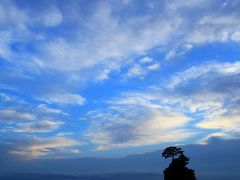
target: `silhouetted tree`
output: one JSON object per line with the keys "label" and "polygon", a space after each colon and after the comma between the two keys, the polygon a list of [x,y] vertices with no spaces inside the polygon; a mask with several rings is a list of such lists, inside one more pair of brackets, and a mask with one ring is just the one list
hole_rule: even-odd
{"label": "silhouetted tree", "polygon": [[[195,174],[194,170],[190,169],[187,167],[185,166],[188,164],[189,160],[190,159],[183,154],[184,152],[181,148],[173,147],[167,147],[162,154],[163,157],[168,158],[168,157],[172,157],[172,161],[169,166],[164,171],[164,180],[196,180]],[[177,155],[177,158],[173,158],[176,157]]]}
{"label": "silhouetted tree", "polygon": [[183,152],[181,148],[174,147],[176,146],[173,146],[166,148],[162,154],[162,158],[163,157],[167,158],[172,157],[172,162],[175,157],[176,156],[177,156],[183,153],[184,151]]}

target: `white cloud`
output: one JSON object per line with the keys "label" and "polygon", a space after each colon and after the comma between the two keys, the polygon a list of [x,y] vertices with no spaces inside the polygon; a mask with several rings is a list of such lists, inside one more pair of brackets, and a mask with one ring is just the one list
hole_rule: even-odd
{"label": "white cloud", "polygon": [[[234,101],[239,101],[239,98],[234,94],[232,94],[232,98],[233,99],[229,100],[228,99],[230,106],[223,106],[219,111],[215,112],[211,112],[206,115],[203,121],[202,121],[198,123],[197,124],[198,127],[206,129],[214,129],[218,130],[220,129],[227,134],[232,134],[232,132],[240,132],[240,114],[239,105]],[[225,100],[229,97],[227,97],[223,100],[227,101]]]}
{"label": "white cloud", "polygon": [[193,8],[198,6],[201,5],[203,4],[201,3],[205,3],[206,5],[210,4],[206,2],[209,2],[205,0],[193,0],[189,1],[181,0],[173,0],[171,1],[170,1],[166,3],[166,7],[167,9],[172,11],[176,11],[182,8],[189,8],[193,7]]}
{"label": "white cloud", "polygon": [[218,131],[223,132],[230,136],[233,135],[233,132],[240,132],[240,128],[239,127],[240,123],[239,98],[240,93],[239,89],[240,85],[239,83],[240,75],[240,65],[239,61],[229,63],[217,63],[217,62],[206,64],[200,66],[192,67],[182,72],[175,75],[172,79],[167,86],[168,93],[173,94],[173,96],[164,94],[161,96],[164,97],[166,102],[179,108],[183,111],[193,113],[199,117],[201,121],[196,123],[196,127],[206,129],[213,129]]}
{"label": "white cloud", "polygon": [[3,101],[9,101],[11,98],[7,95],[4,93],[0,93],[0,100]]}
{"label": "white cloud", "polygon": [[[105,2],[99,2],[93,5],[92,11],[80,11],[81,4],[68,2],[68,7],[73,11],[65,12],[64,8],[60,9],[53,3],[49,9],[36,11],[33,6],[16,6],[13,1],[0,3],[0,21],[1,27],[0,56],[8,61],[8,65],[2,72],[2,79],[7,82],[15,82],[15,90],[21,94],[31,92],[25,88],[36,86],[43,79],[47,81],[37,87],[56,90],[52,87],[63,87],[62,92],[51,93],[41,90],[32,93],[35,98],[40,99],[50,104],[71,105],[83,105],[86,101],[81,95],[70,92],[77,92],[78,88],[85,82],[107,80],[113,71],[122,77],[122,73],[128,77],[143,78],[151,71],[159,69],[163,62],[157,62],[149,57],[155,52],[170,60],[182,55],[194,48],[211,43],[239,41],[239,5],[231,1],[227,2],[200,0],[187,1],[183,0],[172,0],[153,5],[140,3],[146,9],[139,14],[139,6],[132,1],[130,6],[121,6],[117,3]],[[200,66],[195,66],[175,75],[165,87],[159,87],[160,91],[154,91],[154,93],[139,93],[134,97],[120,100],[126,107],[119,107],[117,102],[109,107],[118,112],[114,115],[111,111],[101,115],[100,113],[95,115],[108,117],[111,122],[121,120],[120,125],[131,128],[125,138],[134,137],[124,141],[124,132],[122,143],[115,143],[112,138],[118,138],[112,135],[122,133],[119,129],[112,131],[108,130],[107,125],[103,124],[104,130],[95,131],[94,138],[101,148],[128,146],[130,141],[133,145],[157,143],[161,141],[154,136],[160,135],[163,140],[173,138],[167,132],[163,134],[152,134],[147,131],[145,135],[139,131],[140,127],[124,122],[129,119],[142,116],[140,111],[132,112],[134,117],[123,118],[122,112],[129,112],[124,108],[131,106],[137,107],[141,105],[152,110],[151,117],[143,113],[147,121],[139,121],[150,129],[154,124],[157,128],[168,129],[157,120],[169,117],[159,109],[163,108],[171,113],[174,106],[177,115],[170,116],[173,122],[177,124],[173,119],[177,117],[187,124],[184,120],[188,116],[178,112],[195,113],[201,121],[198,125],[198,128],[239,131],[238,124],[238,113],[234,114],[227,104],[234,104],[234,109],[238,106],[239,98],[239,79],[240,65],[238,61],[233,63],[211,63]],[[20,109],[0,110],[0,118],[12,121],[16,119],[34,120],[41,115],[32,112],[39,109],[44,115],[64,115],[61,110],[43,106],[21,112]],[[178,132],[180,137],[185,137],[185,129],[172,129],[171,132]],[[18,80],[28,76],[27,86],[23,86]],[[28,129],[34,129],[33,127],[42,121],[35,124],[28,124]],[[53,79],[61,77],[59,82],[48,78],[53,74]],[[62,23],[67,27],[62,29],[57,29]],[[54,27],[54,33],[50,33],[49,27]],[[191,87],[190,81],[196,82]],[[143,137],[142,141],[134,138]],[[121,72],[122,69],[127,69],[127,72]],[[145,57],[140,60],[135,57]],[[20,43],[21,50],[17,49]],[[30,76],[25,72],[31,72]],[[37,11],[38,16],[34,16]]]}
{"label": "white cloud", "polygon": [[[142,79],[148,74],[152,71],[155,71],[159,69],[160,68],[160,64],[154,61],[153,59],[149,60],[149,59],[145,57],[145,58],[142,59],[138,62],[140,63],[135,63],[131,66],[130,67],[125,75],[125,78],[138,78]],[[144,61],[141,61],[142,60]]]}
{"label": "white cloud", "polygon": [[77,105],[82,105],[84,104],[86,100],[81,96],[77,94],[65,92],[57,92],[49,94],[44,97],[41,97],[40,99],[48,103],[56,103],[62,105],[74,104]]}
{"label": "white cloud", "polygon": [[139,64],[135,64],[128,70],[127,75],[129,77],[140,77],[144,76],[146,72],[145,72]]}
{"label": "white cloud", "polygon": [[[93,14],[89,14],[89,19],[88,23],[83,23],[80,18],[76,23],[76,26],[81,26],[83,30],[78,32],[73,31],[74,39],[69,39],[66,37],[60,37],[53,40],[42,46],[48,66],[53,69],[68,71],[83,70],[83,69],[103,67],[104,70],[106,68],[112,71],[124,65],[126,60],[130,55],[138,53],[142,54],[148,49],[156,45],[165,43],[170,35],[172,29],[171,24],[164,20],[157,20],[154,22],[147,16],[145,17],[131,18],[122,24],[117,21],[119,20],[112,16],[112,13],[115,8],[113,4],[105,2],[99,2]],[[135,29],[138,24],[143,26],[136,31]],[[146,26],[143,24],[149,24]]]}
{"label": "white cloud", "polygon": [[72,42],[68,42],[64,39],[63,38],[59,38],[45,45],[44,50],[47,54],[50,61],[48,64],[51,68],[62,70],[76,70],[90,67],[94,65],[95,65],[95,63],[92,59],[87,57],[87,52],[84,47],[81,47],[81,44],[79,44]]}
{"label": "white cloud", "polygon": [[[88,114],[88,118],[92,120],[91,126],[89,130],[88,135],[92,143],[97,144],[97,150],[103,150],[124,147],[129,147],[168,142],[178,142],[183,141],[197,133],[205,134],[207,139],[210,132],[202,130],[213,130],[217,133],[213,135],[221,135],[225,138],[235,137],[234,133],[240,133],[240,110],[239,112],[240,93],[239,89],[240,85],[240,76],[239,62],[224,63],[214,62],[189,68],[182,72],[175,74],[169,82],[157,88],[153,88],[144,92],[127,93],[108,101],[108,107],[98,111],[94,111]],[[194,133],[186,127],[192,127],[189,129],[194,129]]]}
{"label": "white cloud", "polygon": [[104,71],[103,69],[101,73],[100,71],[100,74],[96,77],[97,78],[95,79],[100,81],[108,79],[109,74],[111,70],[109,69],[104,69]]}
{"label": "white cloud", "polygon": [[235,41],[240,41],[240,31],[236,31],[238,32],[233,33],[231,37],[232,40]]}
{"label": "white cloud", "polygon": [[131,94],[127,93],[128,94],[124,94],[119,98],[114,98],[111,100],[107,102],[114,105],[117,105],[119,107],[124,106],[122,107],[127,107],[127,105],[134,106],[141,106],[152,109],[161,109],[165,107],[160,104],[156,103],[153,102],[159,97],[155,97],[154,94],[140,93],[135,93]]}
{"label": "white cloud", "polygon": [[45,104],[40,104],[36,105],[31,103],[28,99],[24,99],[21,95],[20,97],[7,94],[1,94],[0,92],[0,96],[2,109],[0,109],[0,120],[2,124],[2,128],[8,132],[14,133],[18,132],[20,136],[21,135],[27,133],[41,133],[50,132],[58,129],[64,122],[68,114],[60,109],[52,108]]}
{"label": "white cloud", "polygon": [[[122,3],[98,2],[92,7],[96,8],[92,11],[83,11],[79,10],[82,6],[81,2],[67,4],[71,12],[57,6],[60,4],[49,2],[48,8],[44,9],[37,9],[33,6],[25,7],[17,6],[12,2],[0,2],[2,9],[0,16],[2,20],[4,27],[9,35],[5,35],[0,42],[0,55],[12,62],[12,72],[20,72],[27,77],[36,78],[38,80],[51,74],[62,75],[63,79],[60,84],[64,87],[68,86],[77,88],[90,81],[101,81],[106,80],[113,74],[122,77],[127,74],[127,76],[142,78],[149,74],[147,70],[158,70],[158,65],[149,56],[153,50],[159,52],[165,59],[173,59],[184,54],[193,48],[211,42],[227,42],[230,40],[237,40],[240,25],[238,22],[238,11],[233,7],[232,3],[214,2],[210,3],[205,0],[197,0],[184,2],[173,0],[173,1],[157,3],[153,6],[143,2],[142,6],[146,8],[146,12],[138,13],[140,6],[133,1],[131,6],[127,6]],[[20,43],[22,48],[30,44],[33,49],[33,53],[24,48],[20,51],[13,51],[9,44]],[[51,34],[48,30],[49,27],[55,27],[57,33]],[[63,31],[59,31],[60,26],[63,22],[66,27]],[[128,65],[131,66],[128,73],[124,72]],[[47,83],[43,85],[51,88],[52,83]],[[9,77],[11,73],[6,73],[6,79],[12,77]],[[129,64],[130,59],[134,59],[133,63]],[[140,60],[135,57],[144,57]],[[77,91],[74,88],[69,91]],[[22,86],[17,89],[24,89]],[[192,12],[196,12],[193,17]],[[162,62],[157,63],[162,66]],[[27,76],[30,71],[31,76]],[[149,65],[148,68],[143,67]],[[19,78],[18,74],[15,75]],[[41,95],[37,94],[36,97]]]}
{"label": "white cloud", "polygon": [[168,60],[174,58],[176,55],[176,51],[175,50],[171,50],[166,54],[165,59]]}
{"label": "white cloud", "polygon": [[167,52],[165,56],[165,60],[170,60],[174,59],[183,55],[187,52],[190,51],[193,47],[193,45],[189,43],[185,43],[187,44],[182,44],[174,48]]}
{"label": "white cloud", "polygon": [[6,25],[13,26],[20,29],[17,30],[22,30],[26,28],[26,23],[30,20],[28,17],[28,16],[25,11],[20,9],[13,3],[9,1],[3,2],[4,1],[0,2],[0,24],[1,24],[6,27]]}
{"label": "white cloud", "polygon": [[229,135],[227,135],[227,134],[219,132],[220,133],[213,133],[209,135],[208,135],[202,139],[197,142],[200,144],[205,144],[209,143],[209,141],[213,138],[223,138]]}
{"label": "white cloud", "polygon": [[35,119],[35,116],[33,114],[24,112],[20,112],[13,109],[3,109],[1,110],[0,111],[0,120],[7,122],[10,122],[20,120],[31,120]]}
{"label": "white cloud", "polygon": [[235,20],[236,20],[234,16],[229,15],[229,16],[224,15],[222,16],[218,16],[220,15],[216,16],[215,15],[213,16],[206,16],[202,17],[198,23],[202,25],[205,24],[210,24],[219,25],[228,24],[226,25],[230,24],[234,24],[236,23]]}
{"label": "white cloud", "polygon": [[68,115],[67,113],[62,111],[61,109],[51,108],[49,107],[45,104],[40,104],[37,106],[37,110],[44,112],[42,113],[46,113],[49,114],[47,113],[51,114]]}
{"label": "white cloud", "polygon": [[238,61],[231,63],[217,63],[215,62],[198,66],[194,66],[178,74],[172,78],[170,82],[167,86],[171,88],[175,88],[175,87],[191,80],[194,79],[201,77],[201,76],[204,77],[210,73],[216,73],[222,75],[232,75],[240,73],[240,62]]}
{"label": "white cloud", "polygon": [[109,107],[106,109],[97,111],[89,112],[88,117],[91,121],[90,127],[87,134],[88,137],[92,143],[97,145],[97,150],[104,150],[125,147],[132,147],[146,145],[159,144],[169,142],[178,142],[183,141],[195,134],[195,133],[188,129],[185,125],[189,123],[191,119],[183,114],[172,109],[163,107],[149,98],[145,98],[139,94],[129,94],[118,99],[115,99],[109,102]]}
{"label": "white cloud", "polygon": [[[230,8],[232,7],[231,3],[225,4],[218,2],[209,3],[207,0],[198,0],[190,2],[180,2],[176,0],[157,4],[153,7],[149,7],[149,2],[142,4],[148,9],[152,9],[148,13],[134,14],[135,11],[129,12],[130,7],[126,6],[121,3],[101,2],[97,3],[94,10],[83,15],[77,11],[81,3],[70,3],[67,5],[71,8],[72,12],[67,12],[61,9],[54,3],[49,3],[49,8],[39,11],[38,15],[34,18],[30,18],[36,11],[34,8],[25,10],[10,3],[1,3],[3,10],[0,17],[8,22],[12,22],[12,24],[22,24],[28,33],[23,33],[30,36],[25,40],[30,41],[37,36],[49,36],[43,32],[36,33],[29,27],[39,25],[35,21],[37,19],[47,26],[57,26],[65,19],[70,23],[75,22],[74,29],[70,28],[65,30],[69,33],[58,34],[45,43],[41,42],[38,49],[42,49],[42,54],[40,59],[44,59],[48,68],[67,71],[81,71],[90,68],[95,68],[102,66],[110,71],[114,71],[116,67],[124,66],[127,59],[135,54],[140,55],[145,55],[147,51],[157,46],[166,55],[166,59],[171,58],[174,53],[173,49],[179,49],[186,44],[197,45],[202,43],[227,41],[232,33],[232,39],[236,39],[238,30],[240,25],[238,22],[238,18],[237,12],[229,13]],[[191,16],[195,9],[197,15]],[[127,19],[124,15],[124,12],[128,12]],[[83,16],[88,16],[87,23]],[[145,62],[151,60],[146,56]],[[154,14],[155,10],[162,13]],[[69,37],[67,34],[71,34],[74,38]],[[185,53],[175,52],[180,55]],[[76,15],[70,15],[75,11]],[[199,9],[203,3],[204,7]],[[11,7],[7,12],[3,9],[8,9]],[[213,9],[218,9],[215,11],[210,11]],[[183,48],[183,52],[188,51]],[[162,8],[160,12],[158,8]],[[16,40],[16,37],[11,38]],[[108,78],[102,78],[103,80]]]}
{"label": "white cloud", "polygon": [[152,64],[147,67],[147,69],[151,71],[155,71],[159,69],[160,67],[161,66],[157,63],[153,64]]}
{"label": "white cloud", "polygon": [[206,120],[201,122],[197,124],[198,127],[208,129],[222,129],[226,131],[240,131],[240,114],[234,116],[220,117],[215,117],[211,119],[206,119]]}
{"label": "white cloud", "polygon": [[55,7],[56,8],[49,9],[47,13],[46,12],[42,18],[43,19],[43,23],[47,26],[53,27],[58,25],[62,22],[63,18],[63,17],[59,9]]}
{"label": "white cloud", "polygon": [[148,63],[150,63],[154,60],[152,58],[148,57],[144,57],[140,59],[139,62],[139,63],[143,64]]}
{"label": "white cloud", "polygon": [[2,58],[9,59],[9,58],[11,55],[11,51],[9,49],[9,45],[11,41],[11,33],[7,31],[0,31],[0,37],[1,35],[0,44],[0,57]]}
{"label": "white cloud", "polygon": [[20,132],[33,133],[37,133],[50,132],[55,130],[59,128],[63,123],[64,122],[49,120],[42,120],[39,122],[33,122],[21,123],[17,123],[17,127],[12,131],[16,132]]}

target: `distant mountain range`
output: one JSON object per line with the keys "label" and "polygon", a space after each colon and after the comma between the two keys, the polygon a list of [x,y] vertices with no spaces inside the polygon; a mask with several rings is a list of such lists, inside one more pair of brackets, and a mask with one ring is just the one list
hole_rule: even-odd
{"label": "distant mountain range", "polygon": [[[3,180],[163,180],[163,176],[162,174],[150,173],[115,173],[109,174],[89,175],[65,175],[57,174],[59,175],[53,174],[25,174],[27,173],[19,174],[12,173],[8,174],[0,174],[0,179]],[[220,175],[209,175],[207,176],[200,176],[196,179],[199,180],[238,180],[239,176],[234,175],[236,176]]]}
{"label": "distant mountain range", "polygon": [[5,180],[158,180],[163,179],[162,175],[161,174],[147,173],[113,173],[115,174],[111,174],[91,175],[63,175],[43,174],[0,174],[0,179]]}
{"label": "distant mountain range", "polygon": [[[21,176],[11,173],[5,173],[7,172],[26,173],[21,175],[23,180],[33,180],[31,179],[37,180],[44,176],[43,180],[48,180],[48,176],[51,180],[55,179],[60,180],[66,179],[93,180],[132,180],[136,179],[141,180],[150,180],[161,179],[162,171],[168,166],[169,160],[164,160],[161,156],[162,149],[158,151],[135,155],[131,155],[124,158],[115,159],[93,158],[67,159],[57,159],[23,161],[11,161],[13,162],[3,161],[0,162],[0,173],[1,171],[0,179],[7,180],[15,180],[17,176],[19,180],[21,180]],[[190,157],[190,162],[189,167],[195,170],[199,180],[212,180],[216,179],[221,180],[235,180],[240,179],[240,168],[239,164],[240,160],[240,139],[230,140],[213,139],[206,145],[190,145],[182,146],[186,153],[186,155]],[[71,174],[69,175],[63,175],[59,176],[50,174]],[[30,172],[39,174],[25,174]]]}

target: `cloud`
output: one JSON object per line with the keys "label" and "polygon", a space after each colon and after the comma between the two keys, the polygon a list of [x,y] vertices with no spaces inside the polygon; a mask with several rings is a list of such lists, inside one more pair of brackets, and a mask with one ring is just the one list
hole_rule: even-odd
{"label": "cloud", "polygon": [[160,64],[155,60],[149,57],[144,57],[138,60],[140,61],[137,63],[132,64],[129,68],[125,75],[125,78],[138,78],[143,79],[148,74],[153,71],[158,71],[156,70],[160,69]]}
{"label": "cloud", "polygon": [[146,73],[142,68],[140,65],[136,64],[134,64],[132,68],[128,70],[127,76],[130,77],[139,77],[140,76],[141,77],[145,75]]}
{"label": "cloud", "polygon": [[[81,143],[76,140],[69,138],[61,136],[62,137],[56,136],[58,137],[37,137],[33,136],[33,137],[21,141],[15,140],[15,149],[13,149],[10,153],[21,156],[31,158],[37,158],[42,156],[51,155],[56,156],[57,152],[63,150],[68,150],[69,147],[70,149],[69,153],[72,150],[71,147],[77,146]],[[77,151],[73,151],[74,154]]]}
{"label": "cloud", "polygon": [[[43,117],[47,116],[54,117],[54,116],[63,117],[67,116],[68,114],[61,109],[54,107],[54,108],[50,105],[37,102],[38,103],[34,103],[31,101],[32,100],[14,93],[14,90],[13,92],[9,91],[8,93],[0,93],[0,98],[2,103],[1,106],[0,113],[3,119],[8,119],[15,120],[19,119],[24,120],[22,119],[33,120],[40,118],[38,117]],[[76,101],[78,101],[78,96],[76,96]],[[63,95],[65,95],[64,92]]]}
{"label": "cloud", "polygon": [[12,131],[16,132],[20,132],[33,133],[37,133],[50,132],[55,130],[59,128],[63,123],[64,122],[57,121],[47,120],[43,120],[39,122],[17,123],[17,127]]}
{"label": "cloud", "polygon": [[21,9],[18,8],[12,1],[7,2],[3,2],[3,0],[0,4],[0,9],[1,11],[0,16],[1,24],[5,27],[7,26],[5,25],[12,26],[19,28],[20,31],[26,28],[26,24],[29,20],[29,19],[25,11]]}
{"label": "cloud", "polygon": [[[142,79],[150,74],[150,71],[155,71],[164,66],[165,60],[170,60],[178,57],[195,48],[209,43],[228,42],[237,41],[240,24],[238,22],[239,17],[238,10],[239,4],[231,2],[227,3],[218,1],[210,2],[202,0],[187,2],[173,0],[169,1],[149,3],[145,1],[140,4],[134,1],[130,2],[129,6],[122,2],[115,3],[109,2],[68,2],[39,2],[37,7],[31,2],[12,1],[0,3],[2,10],[0,16],[2,24],[0,46],[0,56],[9,62],[2,67],[2,81],[6,80],[9,87],[14,88],[26,95],[36,84],[40,84],[32,94],[35,98],[48,96],[49,89],[56,91],[60,88],[65,92],[79,92],[79,89],[91,82],[97,83],[106,80],[110,77],[123,77],[127,80],[133,78],[138,78]],[[152,60],[151,56],[155,51],[163,57],[161,62]],[[51,103],[72,104],[55,97]],[[73,104],[84,104],[79,95]],[[81,8],[86,6],[86,12]],[[23,83],[29,85],[23,87]]]}
{"label": "cloud", "polygon": [[47,13],[44,13],[44,15],[41,19],[43,20],[43,23],[47,26],[53,27],[58,25],[62,22],[63,18],[63,17],[59,9],[55,7],[51,9],[49,9]]}
{"label": "cloud", "polygon": [[0,120],[3,121],[8,122],[20,120],[31,120],[35,119],[35,116],[33,114],[29,113],[19,112],[15,110],[11,109],[2,109],[4,110],[0,110]]}
{"label": "cloud", "polygon": [[203,144],[204,145],[209,143],[213,140],[221,140],[230,139],[234,139],[231,137],[229,137],[229,135],[225,133],[219,132],[215,133],[213,133],[208,135],[202,139],[201,138],[198,142],[199,144]]}
{"label": "cloud", "polygon": [[154,60],[152,58],[148,57],[144,57],[140,59],[139,62],[139,63],[143,64],[148,63],[150,63]]}
{"label": "cloud", "polygon": [[89,112],[88,117],[91,121],[88,136],[93,144],[97,144],[97,150],[103,150],[124,147],[130,147],[169,142],[183,142],[190,137],[194,137],[195,133],[198,134],[206,139],[212,135],[222,135],[223,138],[234,138],[236,134],[240,132],[239,126],[240,120],[239,101],[240,103],[239,94],[240,81],[239,61],[228,63],[212,61],[208,63],[197,66],[191,67],[172,76],[169,81],[165,84],[151,88],[142,92],[123,93],[120,97],[113,98],[107,102],[107,107],[100,110]]}
{"label": "cloud", "polygon": [[198,127],[206,129],[221,129],[226,132],[230,132],[234,131],[236,132],[240,132],[240,112],[236,113],[234,113],[230,110],[228,109],[226,113],[223,114],[218,116],[214,116],[210,118],[207,118],[203,121],[197,124]]}
{"label": "cloud", "polygon": [[195,116],[202,120],[196,123],[196,127],[206,129],[212,129],[216,130],[220,133],[224,133],[230,136],[234,136],[234,132],[237,133],[240,131],[239,126],[239,119],[240,115],[239,106],[240,99],[239,98],[239,92],[240,68],[239,60],[231,63],[224,63],[214,62],[201,65],[189,68],[182,72],[178,73],[174,76],[172,78],[166,86],[169,94],[163,93],[162,95],[158,94],[160,97],[165,98],[165,102],[175,106],[180,109],[180,111],[188,113],[195,113]]}
{"label": "cloud", "polygon": [[3,93],[0,94],[1,100],[0,119],[3,131],[14,134],[15,133],[23,134],[26,133],[45,133],[53,131],[57,129],[64,124],[63,120],[65,120],[68,114],[61,110],[62,109],[52,108],[45,104],[32,104],[29,100],[22,97],[10,95]]}
{"label": "cloud", "polygon": [[[231,3],[214,2],[210,3],[205,0],[196,1],[189,3],[175,1],[158,3],[154,7],[149,6],[149,2],[143,2],[142,6],[147,10],[139,14],[140,7],[132,1],[133,6],[127,6],[123,3],[99,2],[96,3],[93,11],[85,11],[86,14],[78,10],[83,6],[82,2],[75,3],[71,2],[68,5],[72,12],[61,7],[58,3],[50,2],[47,9],[43,9],[32,6],[17,6],[13,3],[0,3],[6,8],[11,6],[9,17],[5,11],[2,12],[2,19],[16,24],[20,23],[25,27],[25,31],[30,31],[28,40],[32,40],[31,34],[42,36],[46,38],[51,35],[47,34],[44,29],[39,32],[35,31],[32,27],[42,23],[48,27],[60,26],[63,20],[66,20],[66,24],[71,28],[65,30],[67,33],[57,34],[53,39],[51,38],[45,43],[41,42],[38,49],[42,49],[42,53],[41,58],[46,62],[47,66],[53,69],[70,71],[81,70],[87,68],[96,68],[96,66],[113,67],[109,69],[114,71],[116,66],[119,67],[124,66],[126,60],[133,54],[141,55],[159,45],[165,54],[172,52],[172,49],[180,49],[186,44],[191,46],[211,42],[217,42],[228,41],[230,36],[235,37],[238,29],[239,29],[238,14],[233,7],[238,5]],[[69,37],[68,32],[72,34],[75,38]],[[197,12],[193,17],[192,15],[193,10]],[[44,6],[44,3],[39,3],[40,7]],[[74,21],[74,28],[70,25]],[[41,23],[36,23],[38,18]],[[21,21],[15,21],[15,17]],[[216,12],[211,10],[216,8]],[[37,18],[27,18],[32,16]],[[200,6],[204,3],[204,7]]]}
{"label": "cloud", "polygon": [[0,33],[1,37],[0,44],[0,57],[5,59],[9,59],[7,58],[11,57],[11,50],[10,52],[8,44],[9,45],[11,41],[11,33],[10,33],[6,31],[1,31]]}
{"label": "cloud", "polygon": [[[234,14],[226,13],[224,14],[220,12],[228,9],[230,5],[227,5],[221,10],[222,3],[206,3],[206,1],[200,1],[183,6],[184,3],[179,3],[175,1],[161,5],[162,10],[162,14],[168,14],[163,18],[154,14],[143,14],[137,17],[130,13],[127,20],[126,18],[124,23],[118,23],[118,16],[121,20],[121,14],[115,14],[116,18],[112,16],[112,11],[117,8],[112,3],[101,3],[97,4],[95,13],[90,15],[90,20],[87,29],[89,34],[94,34],[91,42],[87,41],[84,44],[77,41],[73,42],[69,42],[68,39],[61,39],[49,44],[47,50],[51,56],[54,62],[53,66],[56,68],[62,68],[66,70],[88,68],[95,67],[99,65],[109,66],[109,64],[115,64],[114,67],[124,65],[125,59],[133,53],[141,54],[146,52],[155,46],[166,46],[166,51],[168,59],[174,57],[172,48],[174,48],[176,52],[174,54],[180,55],[191,49],[195,45],[211,42],[218,42],[227,41],[229,36],[238,29],[239,25],[236,21],[238,17]],[[197,7],[204,2],[206,6],[200,14],[193,20],[190,12],[196,9]],[[210,14],[208,10],[215,6],[219,7],[219,11]],[[186,14],[179,10],[180,7],[186,9]],[[99,28],[102,28],[102,31],[94,31]],[[168,44],[173,44],[172,47],[168,47]],[[66,63],[65,59],[69,59],[67,61],[72,63]],[[91,46],[98,50],[92,50]],[[121,9],[123,12],[128,9]],[[80,37],[83,38],[83,43],[85,39],[83,36]],[[88,53],[88,51],[95,52],[93,53]],[[76,66],[69,67],[72,64]],[[185,25],[185,29],[181,27]],[[179,33],[178,29],[182,29]]]}
{"label": "cloud", "polygon": [[234,33],[233,33],[231,37],[232,40],[236,41],[240,41],[240,32],[238,31]]}
{"label": "cloud", "polygon": [[82,105],[84,104],[86,100],[81,96],[77,94],[65,92],[57,92],[50,94],[45,97],[39,98],[42,100],[46,102],[52,104],[50,103],[54,103],[62,105],[74,104],[77,105]]}
{"label": "cloud", "polygon": [[173,76],[170,82],[169,84],[168,82],[168,87],[173,88],[184,83],[185,82],[189,82],[190,80],[199,78],[199,77],[203,76],[203,79],[206,75],[208,77],[210,73],[216,73],[221,76],[222,75],[224,76],[238,74],[240,71],[240,62],[238,61],[231,63],[216,63],[218,62],[206,64],[202,65],[194,66],[180,73],[179,73],[175,76]]}
{"label": "cloud", "polygon": [[160,67],[161,66],[157,63],[150,65],[147,67],[148,70],[153,71],[158,70]]}
{"label": "cloud", "polygon": [[190,51],[193,47],[193,45],[189,43],[185,43],[187,44],[182,44],[178,47],[176,47],[172,49],[166,53],[165,58],[165,60],[171,60],[176,58],[179,57],[183,56],[186,52]]}
{"label": "cloud", "polygon": [[[87,101],[81,94],[89,84],[109,80],[111,77],[128,80],[132,78],[143,79],[155,71],[158,73],[162,70],[168,72],[169,62],[185,54],[193,49],[211,44],[225,45],[238,43],[240,26],[239,19],[239,10],[240,4],[236,1],[211,1],[203,0],[183,1],[172,0],[172,1],[153,2],[145,1],[141,3],[134,1],[116,2],[108,1],[78,2],[42,1],[37,3],[16,1],[0,2],[0,59],[1,63],[0,80],[6,91],[26,97],[25,102],[15,105],[13,101],[5,96],[0,96],[5,101],[1,106],[0,115],[1,123],[22,120],[29,120],[30,122],[15,124],[23,134],[29,132],[47,132],[57,129],[60,125],[55,119],[66,117],[67,113],[62,110],[69,105],[84,105]],[[177,141],[185,140],[190,134],[188,126],[194,126],[197,132],[207,130],[228,133],[239,132],[238,107],[239,109],[239,79],[240,65],[239,61],[228,63],[222,63],[217,61],[194,66],[175,74],[171,79],[166,78],[164,85],[154,84],[158,88],[129,94],[120,95],[121,99],[109,98],[107,106],[88,118],[95,120],[90,122],[89,137],[101,149],[159,143],[173,140],[172,133],[174,132],[179,135]],[[174,127],[168,127],[163,123],[164,119],[172,123]],[[94,119],[97,115],[101,119],[100,124]],[[147,126],[146,133],[141,128],[142,126]],[[173,67],[169,73],[177,69]],[[132,112],[129,116],[123,115]],[[149,81],[143,84],[153,83]],[[51,118],[51,122],[45,120]],[[126,133],[121,129],[127,129]],[[160,60],[155,60],[156,56]]]}
{"label": "cloud", "polygon": [[87,134],[88,137],[92,143],[97,145],[97,150],[104,150],[116,148],[129,147],[133,147],[145,145],[159,144],[163,143],[172,142],[181,142],[196,134],[185,126],[192,120],[183,114],[172,109],[165,109],[157,104],[155,104],[149,100],[140,97],[136,95],[136,97],[126,95],[119,99],[112,100],[109,105],[107,109],[97,111],[89,112],[88,117],[91,121],[90,127]]}
{"label": "cloud", "polygon": [[69,115],[67,113],[62,111],[61,109],[53,108],[48,107],[46,104],[40,104],[37,106],[37,110],[43,112],[43,113],[52,114],[67,115]]}
{"label": "cloud", "polygon": [[11,98],[7,95],[4,93],[0,93],[0,97],[1,101],[5,102],[3,101],[9,101]]}
{"label": "cloud", "polygon": [[[138,37],[134,36],[135,27],[134,19],[130,19],[130,22],[124,23],[125,25],[119,24],[117,19],[112,16],[112,12],[115,7],[111,4],[106,2],[104,3],[98,3],[94,13],[89,15],[90,16],[89,21],[86,25],[82,24],[86,31],[77,33],[75,41],[70,41],[66,38],[60,38],[50,42],[44,46],[44,51],[47,52],[47,57],[50,61],[49,65],[53,68],[70,71],[73,70],[81,70],[84,68],[94,68],[102,66],[115,70],[115,67],[120,67],[125,63],[125,59],[130,55],[134,53],[143,53],[147,48],[152,47],[159,42],[165,41],[166,38],[171,30],[170,23],[163,21],[158,21],[159,25],[156,23],[149,23],[149,19],[144,17],[138,20],[141,24],[145,22],[152,28],[142,28],[137,31]],[[151,35],[151,33],[155,34],[154,39]],[[91,36],[91,40],[85,38]],[[98,31],[99,28],[103,30]],[[78,34],[83,33],[85,34]]]}

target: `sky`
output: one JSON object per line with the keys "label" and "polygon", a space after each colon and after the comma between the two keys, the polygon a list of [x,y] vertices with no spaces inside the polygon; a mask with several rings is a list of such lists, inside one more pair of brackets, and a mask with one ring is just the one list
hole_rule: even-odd
{"label": "sky", "polygon": [[127,154],[140,153],[163,148],[169,145],[205,144],[212,137],[227,139],[239,138],[240,128],[240,23],[240,0],[160,0],[119,0],[60,0],[42,1],[0,0],[0,146],[5,148],[9,156],[16,158],[32,159],[41,158],[70,158],[92,156],[110,156],[119,157]]}

